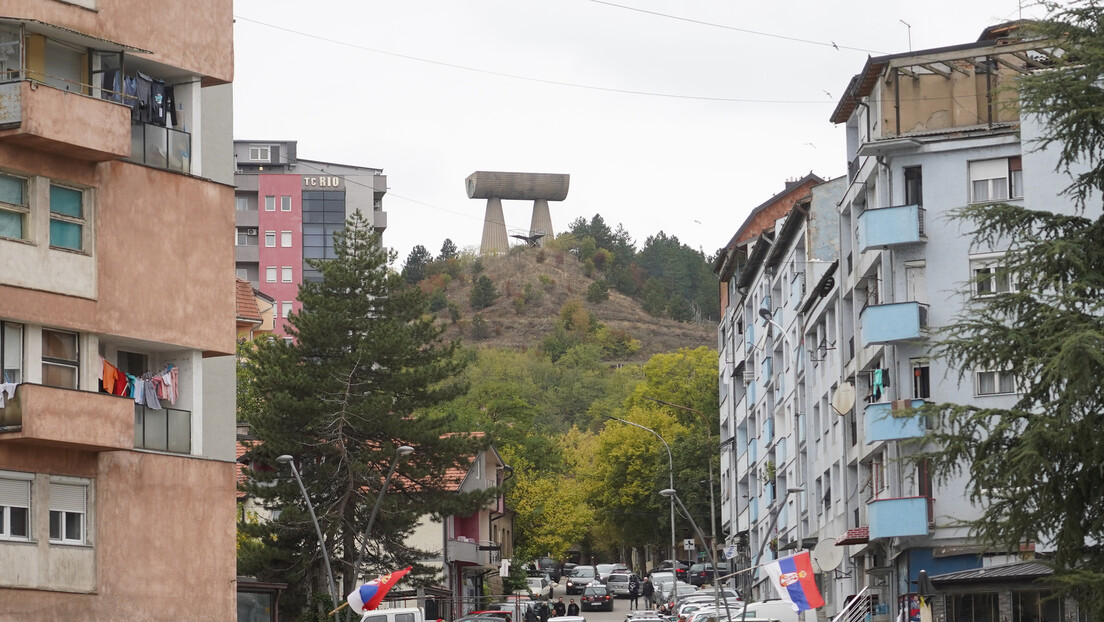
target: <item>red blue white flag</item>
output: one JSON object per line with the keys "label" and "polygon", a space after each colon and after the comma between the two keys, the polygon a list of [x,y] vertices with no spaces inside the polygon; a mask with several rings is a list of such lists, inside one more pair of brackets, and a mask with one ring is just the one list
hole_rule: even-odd
{"label": "red blue white flag", "polygon": [[788,557],[779,559],[763,566],[771,579],[772,584],[778,592],[782,600],[788,601],[797,613],[810,609],[814,609],[823,606],[824,602],[815,583],[815,577],[812,567],[810,555],[807,551]]}
{"label": "red blue white flag", "polygon": [[402,570],[392,572],[365,583],[348,595],[347,600],[350,607],[358,614],[377,608],[389,590],[393,586],[405,575],[410,571],[412,567],[408,567]]}

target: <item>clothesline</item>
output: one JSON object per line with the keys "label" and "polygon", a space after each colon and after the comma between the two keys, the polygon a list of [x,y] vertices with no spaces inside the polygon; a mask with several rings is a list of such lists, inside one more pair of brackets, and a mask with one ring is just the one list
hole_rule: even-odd
{"label": "clothesline", "polygon": [[173,406],[179,397],[179,389],[178,368],[171,363],[157,373],[146,372],[140,376],[125,373],[100,356],[101,368],[99,376],[102,392],[119,396],[132,397],[136,404],[145,406],[152,409],[162,409],[161,401],[166,400]]}

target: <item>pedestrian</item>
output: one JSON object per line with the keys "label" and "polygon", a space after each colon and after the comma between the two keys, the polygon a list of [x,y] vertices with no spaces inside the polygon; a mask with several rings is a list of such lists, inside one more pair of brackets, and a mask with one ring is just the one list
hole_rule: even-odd
{"label": "pedestrian", "polygon": [[531,607],[527,607],[524,616],[525,622],[538,622],[537,617],[535,610]]}
{"label": "pedestrian", "polygon": [[579,606],[575,603],[574,599],[570,599],[570,602],[567,607],[567,616],[578,616],[580,612]]}
{"label": "pedestrian", "polygon": [[634,610],[638,609],[639,584],[635,575],[630,577],[628,588],[629,592],[630,610]]}
{"label": "pedestrian", "polygon": [[547,622],[551,615],[551,611],[547,602],[548,601],[542,601],[539,608],[539,614],[540,622]]}
{"label": "pedestrian", "polygon": [[553,606],[554,615],[558,617],[559,616],[564,616],[566,613],[566,607],[563,600],[561,596]]}
{"label": "pedestrian", "polygon": [[644,598],[646,606],[649,608],[653,606],[654,585],[650,581],[648,577],[644,577],[641,589],[641,594]]}

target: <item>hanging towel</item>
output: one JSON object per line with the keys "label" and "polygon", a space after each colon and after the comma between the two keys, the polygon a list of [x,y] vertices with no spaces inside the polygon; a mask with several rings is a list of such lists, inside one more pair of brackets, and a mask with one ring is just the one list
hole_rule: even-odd
{"label": "hanging towel", "polygon": [[18,383],[0,383],[0,408],[5,407],[5,394],[9,400],[14,397],[15,391]]}

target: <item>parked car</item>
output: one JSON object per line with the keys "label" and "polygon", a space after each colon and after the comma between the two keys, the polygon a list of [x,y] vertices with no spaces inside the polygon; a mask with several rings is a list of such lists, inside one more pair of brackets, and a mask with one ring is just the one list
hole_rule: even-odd
{"label": "parked car", "polygon": [[620,596],[629,597],[629,587],[630,583],[635,581],[638,586],[638,595],[639,593],[639,586],[641,582],[638,576],[634,573],[626,571],[614,571],[606,578],[606,584],[609,588],[611,593],[615,598]]}
{"label": "parked car", "polygon": [[494,611],[486,610],[484,611],[475,611],[454,620],[454,622],[512,622],[513,618],[513,613],[506,611]]}
{"label": "parked car", "polygon": [[362,615],[361,622],[424,622],[424,613],[419,607],[409,608],[381,609],[367,611]]}
{"label": "parked car", "polygon": [[598,576],[596,568],[592,566],[579,565],[572,569],[565,582],[565,590],[567,595],[578,594],[582,594],[587,585],[597,580]]}
{"label": "parked car", "polygon": [[691,566],[688,572],[688,582],[693,585],[698,586],[706,584],[712,584],[716,576],[716,572],[712,564],[706,563],[699,563]]}
{"label": "parked car", "polygon": [[624,564],[616,563],[610,563],[606,564],[599,564],[595,566],[597,571],[599,580],[604,583],[612,572],[619,570],[627,571],[629,569]]}
{"label": "parked car", "polygon": [[679,560],[664,560],[660,565],[660,569],[664,569],[669,570],[675,573],[678,580],[685,581],[687,580],[687,574],[691,563]]}
{"label": "parked car", "polygon": [[531,576],[526,579],[527,584],[526,588],[520,589],[515,591],[515,595],[527,595],[537,600],[548,600],[552,598],[555,585],[546,577],[533,577]]}
{"label": "parked car", "polygon": [[581,600],[581,610],[600,610],[613,611],[613,599],[607,586],[600,583],[593,583],[585,587]]}
{"label": "parked car", "polygon": [[769,618],[783,622],[799,622],[803,618],[794,611],[792,605],[779,599],[773,599],[771,600],[746,604],[747,616],[750,619],[754,617],[763,618]]}

